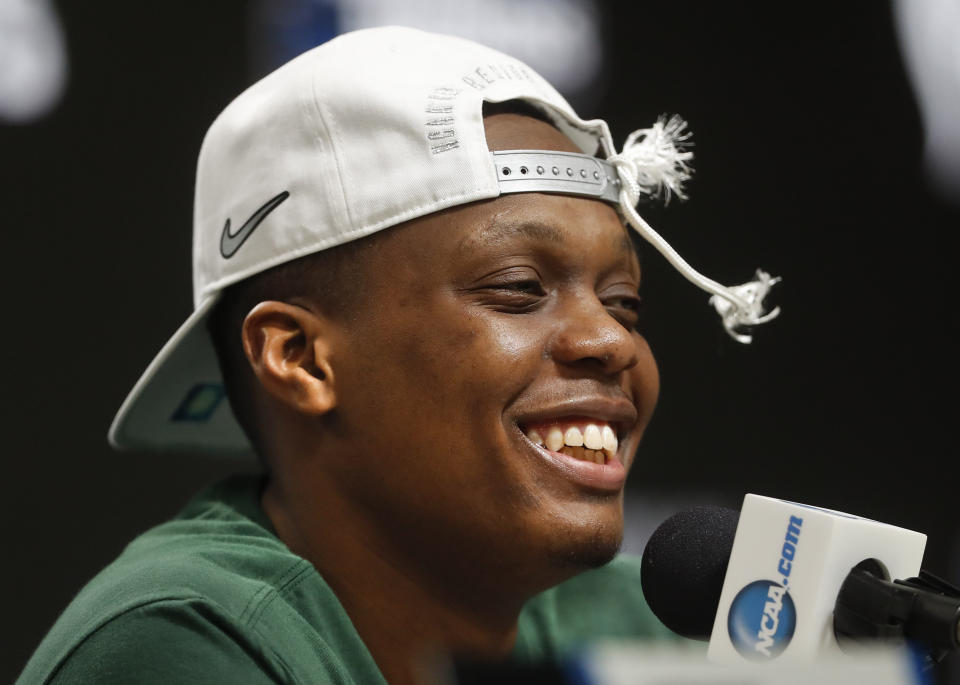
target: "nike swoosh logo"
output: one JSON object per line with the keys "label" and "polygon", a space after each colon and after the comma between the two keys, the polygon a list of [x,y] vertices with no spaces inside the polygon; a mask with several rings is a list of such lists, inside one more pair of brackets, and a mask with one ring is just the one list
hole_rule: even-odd
{"label": "nike swoosh logo", "polygon": [[269,213],[289,197],[289,191],[284,191],[268,201],[254,212],[236,232],[230,233],[231,222],[229,218],[225,222],[220,241],[220,251],[223,258],[228,259],[232,257]]}

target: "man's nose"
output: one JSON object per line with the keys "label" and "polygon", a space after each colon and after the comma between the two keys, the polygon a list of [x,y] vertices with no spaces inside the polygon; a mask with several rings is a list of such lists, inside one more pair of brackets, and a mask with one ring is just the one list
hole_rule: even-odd
{"label": "man's nose", "polygon": [[570,298],[561,306],[560,323],[549,343],[549,355],[559,363],[590,368],[611,375],[629,369],[638,363],[638,351],[632,333],[609,312],[595,295],[585,295]]}

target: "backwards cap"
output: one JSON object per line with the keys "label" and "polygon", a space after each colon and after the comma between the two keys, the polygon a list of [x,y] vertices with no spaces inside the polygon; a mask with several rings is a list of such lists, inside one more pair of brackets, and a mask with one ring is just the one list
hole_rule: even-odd
{"label": "backwards cap", "polygon": [[[592,197],[618,205],[626,220],[691,280],[708,291],[730,334],[747,343],[750,338],[737,330],[772,318],[778,311],[763,315],[762,299],[773,280],[758,270],[758,281],[728,289],[696,273],[638,215],[634,207],[641,196],[682,196],[682,184],[689,172],[684,123],[675,118],[634,133],[617,155],[606,122],[581,119],[551,85],[521,61],[467,40],[398,27],[349,32],[303,54],[245,90],[214,121],[203,142],[198,163],[194,216],[193,261],[194,311],[154,359],[123,403],[110,429],[109,440],[117,448],[232,453],[252,450],[225,399],[220,371],[206,322],[225,287],[279,264],[347,242],[436,211],[513,192],[550,192]],[[543,111],[583,152],[527,151],[489,152],[482,120],[482,103],[523,100]]]}

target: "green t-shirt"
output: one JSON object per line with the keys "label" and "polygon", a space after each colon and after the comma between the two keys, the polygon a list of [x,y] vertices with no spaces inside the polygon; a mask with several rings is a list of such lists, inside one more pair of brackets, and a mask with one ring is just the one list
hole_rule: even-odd
{"label": "green t-shirt", "polygon": [[[260,479],[235,476],[200,493],[176,518],[137,537],[116,560],[88,583],[58,620],[27,665],[18,683],[233,683],[384,683],[381,673],[332,590],[310,563],[292,553],[275,534],[259,503]],[[599,637],[654,639],[673,635],[652,615],[641,594],[638,559],[621,556],[604,568],[586,572],[532,599],[521,614],[515,656],[523,660],[555,660]]]}

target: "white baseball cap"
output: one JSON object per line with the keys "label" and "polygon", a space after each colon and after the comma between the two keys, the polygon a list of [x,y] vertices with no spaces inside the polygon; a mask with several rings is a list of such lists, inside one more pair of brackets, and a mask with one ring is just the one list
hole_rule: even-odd
{"label": "white baseball cap", "polygon": [[[749,343],[741,329],[774,318],[778,309],[764,315],[761,302],[773,280],[759,270],[757,281],[728,289],[696,273],[644,222],[634,208],[641,196],[682,196],[692,154],[684,149],[685,124],[675,117],[633,134],[617,155],[606,122],[581,119],[559,93],[527,65],[504,54],[463,39],[398,27],[385,27],[347,33],[305,53],[254,84],[232,102],[212,124],[201,147],[196,182],[193,248],[194,312],[155,357],[123,403],[110,428],[109,439],[115,448],[236,454],[253,450],[225,399],[218,361],[205,323],[225,287],[277,265],[446,208],[513,192],[550,192],[592,197],[618,205],[626,220],[671,261],[689,279],[713,294],[712,300],[732,335]],[[530,150],[490,152],[486,144],[482,115],[483,103],[522,100],[539,109],[582,150],[583,154]]]}

